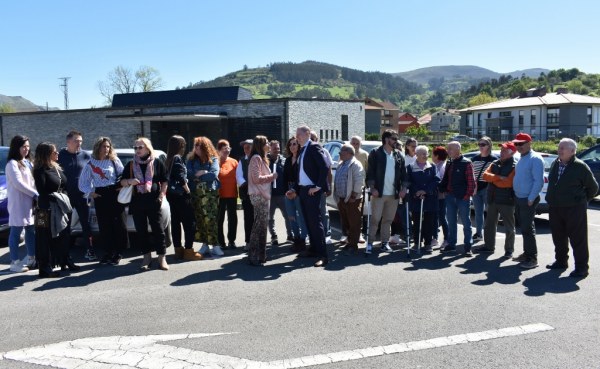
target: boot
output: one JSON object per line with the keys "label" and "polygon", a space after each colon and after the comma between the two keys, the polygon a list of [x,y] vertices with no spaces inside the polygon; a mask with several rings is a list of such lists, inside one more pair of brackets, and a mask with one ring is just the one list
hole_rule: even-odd
{"label": "boot", "polygon": [[195,252],[193,248],[189,248],[191,249],[183,249],[183,259],[187,261],[191,261],[202,260],[203,258],[204,257],[200,254],[196,252]]}
{"label": "boot", "polygon": [[152,263],[151,253],[147,253],[143,255],[143,259],[142,264],[139,270],[146,271],[150,269],[151,261]]}
{"label": "boot", "polygon": [[180,260],[184,259],[184,253],[185,255],[184,248],[181,246],[174,248],[175,254],[175,256],[176,260]]}
{"label": "boot", "polygon": [[166,259],[165,255],[158,255],[158,261],[159,269],[164,270],[169,270],[169,267],[166,261]]}

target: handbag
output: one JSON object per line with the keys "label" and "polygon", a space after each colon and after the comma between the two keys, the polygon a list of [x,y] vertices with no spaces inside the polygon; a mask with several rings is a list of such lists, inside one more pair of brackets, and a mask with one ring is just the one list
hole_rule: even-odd
{"label": "handbag", "polygon": [[50,214],[49,210],[37,208],[35,212],[34,221],[36,229],[37,228],[49,228],[50,226]]}
{"label": "handbag", "polygon": [[171,176],[173,165],[174,159],[176,158],[173,158],[171,162],[169,170],[168,177],[169,184],[167,188],[167,193],[171,195],[182,196],[186,194],[186,192],[182,185],[178,181],[172,182],[171,180]]}
{"label": "handbag", "polygon": [[118,202],[122,204],[129,204],[131,201],[132,196],[133,192],[133,187],[135,186],[129,185],[131,186],[122,187],[119,192],[118,197]]}

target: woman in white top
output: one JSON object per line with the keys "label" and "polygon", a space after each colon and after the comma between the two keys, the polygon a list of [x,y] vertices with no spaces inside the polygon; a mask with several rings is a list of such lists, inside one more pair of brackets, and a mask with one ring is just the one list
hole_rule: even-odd
{"label": "woman in white top", "polygon": [[117,179],[123,171],[123,165],[117,156],[108,137],[99,137],[93,147],[92,157],[81,173],[78,184],[80,190],[85,196],[93,199],[101,238],[106,253],[99,264],[107,264],[118,265],[122,257],[120,252],[127,246],[127,232],[125,220],[124,206],[117,201]]}
{"label": "woman in white top", "polygon": [[[32,172],[32,166],[29,160],[30,156],[30,148],[29,137],[18,135],[11,139],[7,161],[6,174],[9,218],[10,233],[8,242],[11,261],[10,271],[15,272],[25,272],[34,267],[35,263],[35,236],[33,212],[33,202],[38,196]],[[23,260],[19,261],[19,255],[18,250],[21,232],[25,229],[25,242],[27,254]]]}
{"label": "woman in white top", "polygon": [[416,154],[416,148],[418,144],[417,140],[413,138],[408,138],[405,143],[405,166],[407,167],[416,162],[417,157]]}

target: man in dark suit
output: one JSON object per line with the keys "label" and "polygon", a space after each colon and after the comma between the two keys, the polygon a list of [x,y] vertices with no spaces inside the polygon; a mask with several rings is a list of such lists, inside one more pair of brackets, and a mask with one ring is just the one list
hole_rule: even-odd
{"label": "man in dark suit", "polygon": [[300,126],[296,132],[296,138],[301,148],[299,159],[299,165],[298,182],[293,190],[288,191],[287,195],[289,199],[299,195],[302,208],[308,229],[310,243],[310,248],[305,252],[306,256],[316,256],[318,259],[314,266],[317,267],[322,267],[328,264],[328,257],[323,223],[320,208],[320,200],[324,192],[329,192],[329,187],[327,179],[328,169],[321,146],[315,143],[310,140],[310,135],[311,129],[307,126]]}

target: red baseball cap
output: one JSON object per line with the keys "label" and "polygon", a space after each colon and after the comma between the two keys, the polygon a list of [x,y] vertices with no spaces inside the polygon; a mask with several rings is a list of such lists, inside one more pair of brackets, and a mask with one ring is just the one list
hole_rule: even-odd
{"label": "red baseball cap", "polygon": [[498,147],[511,150],[514,154],[517,150],[516,147],[514,143],[510,141],[506,142],[498,145],[500,146]]}
{"label": "red baseball cap", "polygon": [[515,139],[511,141],[514,143],[520,143],[531,142],[532,140],[531,136],[529,134],[523,133],[518,133],[515,138]]}

